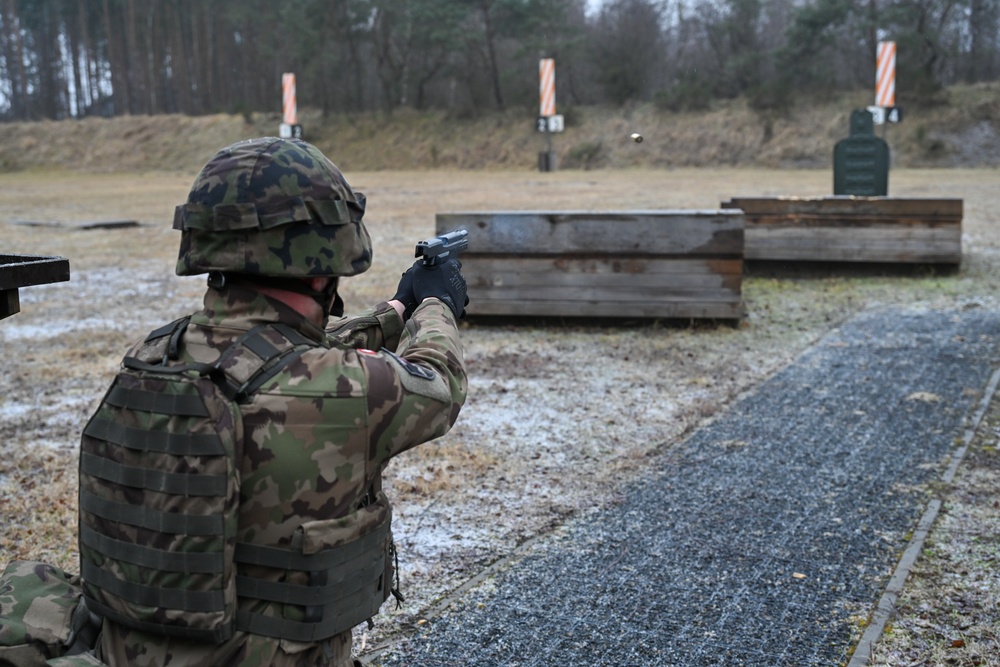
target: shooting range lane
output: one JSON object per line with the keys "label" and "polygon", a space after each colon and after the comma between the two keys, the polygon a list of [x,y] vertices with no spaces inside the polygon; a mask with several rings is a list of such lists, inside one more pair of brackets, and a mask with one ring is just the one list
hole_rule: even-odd
{"label": "shooting range lane", "polygon": [[896,308],[863,312],[824,337],[796,361],[653,462],[647,477],[623,485],[621,503],[578,517],[554,533],[524,546],[523,553],[477,585],[457,594],[447,609],[374,660],[383,665],[547,665],[552,663],[590,665],[720,665],[795,666],[843,664],[850,655],[860,622],[872,613],[928,501],[927,483],[939,480],[987,386],[1000,354],[1000,313],[978,308],[945,312]]}

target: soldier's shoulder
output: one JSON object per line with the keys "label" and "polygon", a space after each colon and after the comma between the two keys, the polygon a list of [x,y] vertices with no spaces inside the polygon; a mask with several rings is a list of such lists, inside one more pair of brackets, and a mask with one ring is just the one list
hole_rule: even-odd
{"label": "soldier's shoulder", "polygon": [[366,371],[361,361],[357,350],[334,347],[328,348],[318,346],[304,352],[284,369],[265,390],[268,393],[277,393],[288,396],[302,396],[356,397],[364,395],[367,387]]}

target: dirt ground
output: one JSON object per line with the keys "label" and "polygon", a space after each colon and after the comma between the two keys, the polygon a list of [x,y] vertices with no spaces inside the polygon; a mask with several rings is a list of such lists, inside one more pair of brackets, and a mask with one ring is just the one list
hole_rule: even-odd
{"label": "dirt ground", "polygon": [[[419,623],[432,604],[528,540],[573,516],[612,501],[622,481],[640,474],[647,456],[678,445],[690,430],[767,377],[852,313],[884,304],[921,304],[931,307],[1000,308],[1000,172],[993,170],[894,170],[890,176],[890,195],[964,199],[963,262],[960,272],[943,274],[932,269],[847,275],[835,270],[807,277],[749,273],[742,284],[748,315],[739,326],[651,322],[599,327],[583,321],[547,326],[472,323],[462,330],[471,379],[470,398],[454,430],[441,440],[403,455],[389,467],[387,489],[395,504],[394,532],[400,549],[401,582],[407,601],[399,611],[386,606],[374,631],[357,636],[364,651]],[[81,174],[36,172],[0,175],[0,253],[59,255],[71,260],[70,282],[21,289],[21,313],[0,322],[0,366],[3,376],[0,415],[0,564],[15,558],[40,558],[75,571],[75,449],[82,425],[96,405],[129,342],[157,326],[199,307],[203,280],[173,276],[178,235],[169,228],[174,206],[183,202],[194,173]],[[368,195],[367,221],[375,243],[375,268],[346,282],[343,293],[350,312],[392,295],[399,273],[412,262],[414,242],[434,233],[434,212],[470,210],[715,208],[735,196],[828,195],[833,185],[830,170],[681,170],[522,172],[347,172],[351,185]],[[139,227],[81,230],[79,222],[126,219],[138,221]],[[996,485],[1000,474],[995,465],[968,484]],[[899,664],[934,664],[901,646]],[[943,605],[947,601],[935,592],[913,607]],[[946,655],[961,661],[970,639]],[[996,531],[987,547],[996,565]],[[982,657],[979,662],[939,663],[1000,665]],[[989,592],[996,605],[996,578]],[[857,610],[861,627],[868,610]]]}

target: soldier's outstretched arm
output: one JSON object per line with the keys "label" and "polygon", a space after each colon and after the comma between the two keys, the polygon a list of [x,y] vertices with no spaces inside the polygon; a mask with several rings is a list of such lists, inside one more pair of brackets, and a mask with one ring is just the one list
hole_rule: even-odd
{"label": "soldier's outstretched arm", "polygon": [[330,322],[326,329],[328,339],[336,346],[377,350],[383,348],[396,349],[403,326],[403,319],[399,312],[388,302],[382,302],[373,308],[356,315],[347,316]]}
{"label": "soldier's outstretched arm", "polygon": [[445,303],[435,298],[428,298],[420,304],[406,324],[397,349],[393,351],[384,348],[378,352],[359,350],[359,358],[367,375],[370,425],[369,431],[379,460],[383,463],[396,454],[445,434],[456,421],[467,396],[468,382],[463,354],[454,313]]}
{"label": "soldier's outstretched arm", "polygon": [[360,315],[342,318],[328,324],[326,331],[328,337],[334,345],[359,349],[384,349],[395,350],[400,342],[400,335],[403,322],[410,320],[419,305],[429,299],[441,302],[448,306],[456,319],[463,318],[468,301],[466,280],[461,272],[462,263],[454,257],[429,263],[419,259],[402,275],[396,293],[390,301],[378,304],[375,308]]}

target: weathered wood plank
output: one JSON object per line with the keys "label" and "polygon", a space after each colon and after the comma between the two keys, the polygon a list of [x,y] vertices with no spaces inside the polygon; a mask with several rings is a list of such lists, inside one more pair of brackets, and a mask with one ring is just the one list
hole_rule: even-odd
{"label": "weathered wood plank", "polygon": [[723,208],[738,208],[746,213],[745,258],[751,260],[824,261],[957,264],[961,262],[961,224],[963,201],[959,199],[856,197],[801,198],[783,197],[760,198],[738,197],[722,204]]}
{"label": "weathered wood plank", "polygon": [[738,319],[746,315],[741,295],[743,268],[743,214],[742,210],[710,211],[555,211],[438,213],[435,220],[438,234],[465,228],[469,233],[469,250],[461,256],[470,296],[469,316],[494,315],[633,318],[691,318]]}
{"label": "weathered wood plank", "polygon": [[614,302],[625,307],[634,302],[655,301],[675,303],[739,303],[739,296],[725,290],[697,289],[685,289],[674,286],[666,286],[657,289],[647,288],[635,288],[624,284],[615,286],[606,284],[582,285],[563,284],[550,286],[544,290],[535,287],[504,284],[492,287],[479,287],[474,291],[470,290],[470,305],[467,310],[471,314],[476,314],[480,304],[510,300],[522,302],[543,301],[575,302],[581,304],[592,304],[600,302]]}
{"label": "weathered wood plank", "polygon": [[[468,281],[470,301],[469,314],[498,314],[514,304],[522,304],[536,314],[542,314],[553,304],[561,304],[559,313],[566,315],[568,311],[595,314],[599,311],[625,316],[680,317],[702,317],[703,308],[711,304],[712,318],[742,317],[741,285],[743,268],[741,260],[728,260],[644,258],[504,257],[473,255],[463,259],[463,271]],[[515,315],[521,311],[514,309],[505,311]],[[651,305],[657,303],[661,306],[658,310]]]}
{"label": "weathered wood plank", "polygon": [[745,309],[742,303],[721,302],[717,303],[705,302],[687,303],[658,300],[654,301],[623,303],[594,301],[590,303],[540,300],[535,301],[497,300],[480,305],[473,313],[470,309],[470,316],[511,316],[592,318],[643,319],[703,319],[736,320],[745,316]]}
{"label": "weathered wood plank", "polygon": [[803,234],[801,230],[782,227],[753,228],[747,231],[747,258],[755,257],[762,249],[787,247],[800,248],[855,248],[862,251],[894,253],[899,252],[961,252],[960,238],[946,230],[910,228],[902,230],[882,227],[858,229],[847,232],[843,229],[818,227],[810,229],[808,234]]}
{"label": "weathered wood plank", "polygon": [[754,238],[748,237],[748,249],[747,260],[819,261],[838,262],[910,263],[947,264],[955,263],[955,257],[961,254],[961,249],[955,244],[944,246],[939,249],[925,245],[915,248],[902,247],[898,245],[887,247],[861,246],[854,244],[840,244],[796,243],[792,242],[780,243],[770,240],[761,242]]}
{"label": "weathered wood plank", "polygon": [[826,197],[735,197],[721,205],[725,209],[741,209],[749,216],[776,214],[784,215],[861,216],[896,219],[903,217],[939,217],[959,220],[963,215],[963,200],[955,198],[907,198],[885,197],[830,196]]}
{"label": "weathered wood plank", "polygon": [[661,289],[668,285],[689,288],[729,289],[738,292],[742,277],[742,264],[739,260],[669,259],[563,258],[545,258],[499,257],[472,255],[463,258],[463,271],[470,285],[484,286],[525,286],[542,289],[559,285],[621,285],[642,288],[648,287]]}
{"label": "weathered wood plank", "polygon": [[489,253],[515,253],[525,255],[582,254],[741,257],[743,252],[743,214],[740,210],[659,211],[569,211],[547,212],[530,211],[504,212],[457,212],[436,214],[436,227],[438,234],[463,229],[469,232],[470,252]]}

